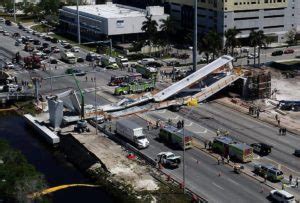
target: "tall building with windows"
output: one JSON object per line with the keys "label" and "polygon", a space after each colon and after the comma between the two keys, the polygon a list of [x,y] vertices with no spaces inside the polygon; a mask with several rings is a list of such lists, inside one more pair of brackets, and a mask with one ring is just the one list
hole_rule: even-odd
{"label": "tall building with windows", "polygon": [[[251,30],[263,30],[266,35],[273,37],[274,41],[281,42],[286,41],[286,33],[290,30],[295,29],[300,30],[300,22],[299,0],[198,0],[198,32],[206,32],[212,29],[216,30],[220,33],[224,33],[227,29],[235,27],[242,33],[237,37],[244,38],[248,37]],[[173,20],[177,21],[183,28],[193,29],[193,10],[194,0],[165,0],[164,3],[166,12],[170,14]]]}

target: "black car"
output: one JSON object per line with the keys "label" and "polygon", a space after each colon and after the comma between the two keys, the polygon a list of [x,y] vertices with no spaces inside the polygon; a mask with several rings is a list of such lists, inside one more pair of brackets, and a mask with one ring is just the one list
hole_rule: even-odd
{"label": "black car", "polygon": [[48,43],[44,43],[41,45],[45,48],[48,48],[49,46],[49,44]]}
{"label": "black car", "polygon": [[33,42],[34,45],[41,45],[41,42],[39,40],[35,39]]}
{"label": "black car", "polygon": [[254,152],[261,155],[267,155],[272,152],[271,151],[271,150],[273,146],[263,143],[254,143],[250,145],[253,149]]}
{"label": "black car", "polygon": [[5,24],[9,26],[12,24],[10,20],[5,20]]}
{"label": "black car", "polygon": [[295,149],[294,154],[295,156],[300,157],[300,149]]}
{"label": "black car", "polygon": [[49,48],[45,48],[44,47],[43,52],[47,54],[51,53],[51,50]]}
{"label": "black car", "polygon": [[20,29],[24,29],[24,26],[22,24],[18,24],[18,28]]}
{"label": "black car", "polygon": [[72,45],[70,44],[68,44],[63,47],[66,49],[71,49],[72,47]]}
{"label": "black car", "polygon": [[283,51],[282,50],[278,50],[273,52],[271,52],[273,53],[270,55],[275,56],[283,55]]}
{"label": "black car", "polygon": [[52,38],[51,41],[53,43],[58,43],[58,39],[56,38]]}
{"label": "black car", "polygon": [[77,62],[81,63],[85,61],[84,60],[82,57],[78,57],[77,60]]}
{"label": "black car", "polygon": [[57,64],[58,63],[57,59],[53,58],[50,58],[50,63],[53,64]]}
{"label": "black car", "polygon": [[42,46],[36,46],[36,49],[40,51],[41,51],[45,48]]}

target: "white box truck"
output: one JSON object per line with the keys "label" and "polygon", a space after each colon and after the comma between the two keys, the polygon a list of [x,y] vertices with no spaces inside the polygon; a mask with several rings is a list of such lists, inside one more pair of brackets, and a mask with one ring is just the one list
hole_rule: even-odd
{"label": "white box truck", "polygon": [[126,138],[134,143],[139,149],[148,147],[149,146],[149,142],[143,132],[143,128],[137,124],[129,120],[124,119],[120,120],[117,120],[116,125],[116,133]]}

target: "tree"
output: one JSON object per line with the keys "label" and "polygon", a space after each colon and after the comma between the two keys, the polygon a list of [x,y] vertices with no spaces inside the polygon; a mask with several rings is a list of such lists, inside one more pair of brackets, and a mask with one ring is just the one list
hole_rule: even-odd
{"label": "tree", "polygon": [[211,49],[210,50],[210,46],[209,39],[205,36],[207,35],[203,35],[198,39],[200,39],[198,43],[197,42],[198,46],[198,50],[199,54],[204,53],[206,60],[207,63],[209,63],[209,57]]}
{"label": "tree", "polygon": [[296,35],[297,33],[295,28],[292,29],[288,32],[286,34],[287,41],[285,42],[287,42],[289,46],[294,45],[296,42]]}
{"label": "tree", "polygon": [[13,8],[13,1],[11,0],[1,0],[1,3],[0,3],[5,9],[5,10],[10,12]]}
{"label": "tree", "polygon": [[207,33],[207,34],[200,36],[200,40],[198,44],[198,49],[200,54],[203,52],[206,58],[207,63],[209,63],[209,55],[212,54],[212,58],[214,61],[215,57],[216,56],[217,56],[222,49],[222,41],[221,36],[214,30],[212,30]]}
{"label": "tree", "polygon": [[262,46],[266,46],[266,36],[264,34],[263,30],[256,31],[252,30],[249,35],[250,44],[253,48],[254,46],[254,67],[256,64],[256,52],[258,46],[258,64],[260,67],[260,51]]}
{"label": "tree", "polygon": [[[226,38],[225,46],[226,50],[230,48],[231,50],[231,55],[234,56],[234,48],[238,46],[240,44],[239,41],[236,36],[240,33],[240,31],[236,29],[236,27],[232,28],[231,28],[225,31],[224,35]],[[227,51],[226,52],[227,54]]]}
{"label": "tree", "polygon": [[42,10],[45,15],[57,15],[61,4],[60,5],[60,0],[41,0],[40,3],[37,4],[37,8],[38,7]]}
{"label": "tree", "polygon": [[145,32],[146,38],[149,40],[145,40],[145,45],[153,46],[157,45],[158,39],[157,35],[157,31],[158,23],[154,20],[152,20],[152,15],[148,15],[147,17],[146,15],[146,22],[145,20],[142,24],[141,30]]}
{"label": "tree", "polygon": [[164,41],[167,46],[168,51],[169,50],[169,46],[174,42],[174,36],[176,32],[175,26],[173,22],[170,18],[171,17],[167,17],[167,19],[162,19],[159,21],[163,23],[160,26],[161,31],[162,33],[162,37]]}
{"label": "tree", "polygon": [[216,55],[217,57],[219,53],[222,49],[222,39],[218,32],[216,30],[212,30],[208,32],[206,36],[207,40],[209,43],[209,49],[210,51],[213,55],[213,60],[214,60]]}

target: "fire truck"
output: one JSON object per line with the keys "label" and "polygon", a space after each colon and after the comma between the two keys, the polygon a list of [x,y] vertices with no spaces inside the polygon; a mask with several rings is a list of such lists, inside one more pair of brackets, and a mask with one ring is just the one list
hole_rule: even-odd
{"label": "fire truck", "polygon": [[23,59],[25,68],[32,69],[37,69],[41,68],[41,58],[38,56],[27,56],[29,57],[24,57]]}

